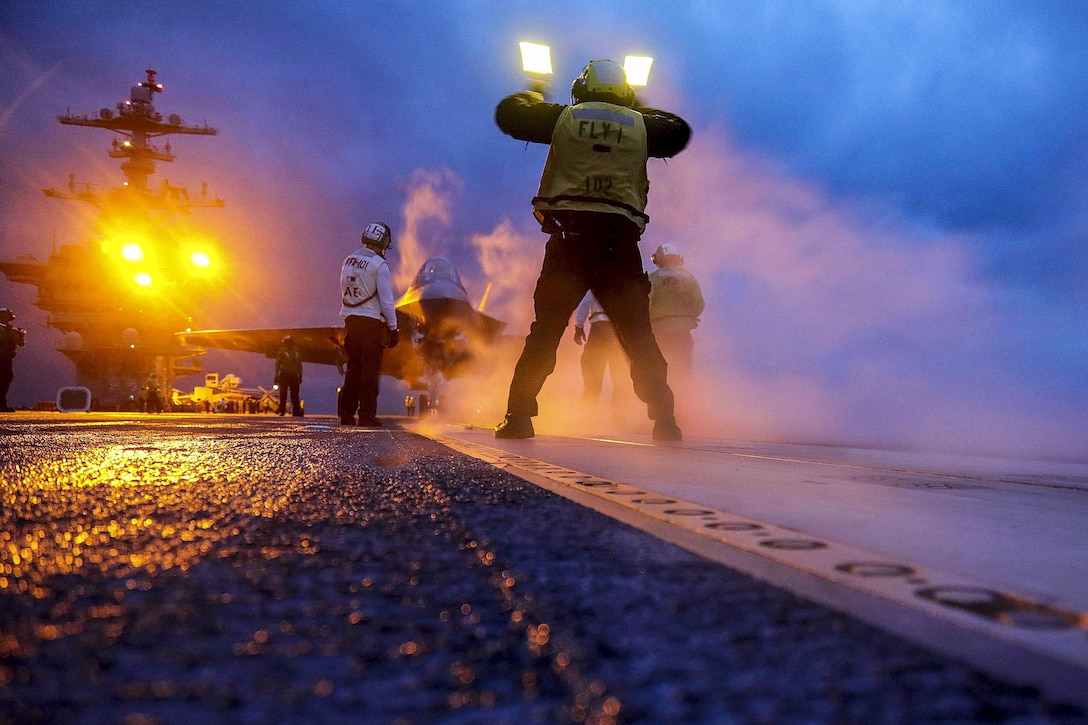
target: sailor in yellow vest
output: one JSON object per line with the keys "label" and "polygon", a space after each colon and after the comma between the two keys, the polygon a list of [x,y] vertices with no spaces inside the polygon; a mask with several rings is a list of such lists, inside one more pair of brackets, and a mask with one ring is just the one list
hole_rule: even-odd
{"label": "sailor in yellow vest", "polygon": [[699,325],[699,317],[706,306],[698,281],[683,265],[684,261],[679,249],[674,244],[661,244],[650,258],[658,268],[649,274],[651,286],[649,301],[651,325],[658,344],[667,361],[671,373],[689,373],[692,367],[693,343],[691,331]]}
{"label": "sailor in yellow vest", "polygon": [[646,403],[655,440],[679,440],[683,437],[674,417],[674,398],[666,380],[666,363],[652,335],[648,310],[649,284],[637,245],[649,217],[645,213],[649,183],[646,168],[648,157],[668,158],[682,151],[691,136],[688,123],[673,114],[639,106],[621,66],[610,59],[591,61],[572,85],[571,105],[547,103],[541,93],[527,90],[502,99],[495,112],[496,123],[503,132],[519,140],[551,145],[537,195],[533,200],[534,215],[549,238],[534,295],[535,318],[512,377],[505,420],[494,430],[497,438],[530,438],[535,434],[531,419],[538,414],[537,395],[556,363],[556,349],[572,314],[587,291],[592,291],[612,322],[619,340],[631,363],[631,378],[636,395]]}

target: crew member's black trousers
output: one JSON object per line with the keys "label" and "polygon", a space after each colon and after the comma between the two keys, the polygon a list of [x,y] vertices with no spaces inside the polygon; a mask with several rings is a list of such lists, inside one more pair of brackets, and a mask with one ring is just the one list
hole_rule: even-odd
{"label": "crew member's black trousers", "polygon": [[648,308],[649,281],[643,269],[638,244],[640,234],[636,225],[619,214],[584,212],[567,213],[561,221],[562,228],[551,235],[546,247],[541,273],[534,294],[535,318],[516,366],[511,384],[507,412],[511,415],[537,416],[537,396],[547,377],[555,370],[557,348],[572,314],[588,290],[592,291],[613,325],[618,339],[631,362],[631,377],[635,394],[647,404],[649,419],[670,422],[674,421],[674,398],[666,380],[667,366],[651,331]]}
{"label": "crew member's black trousers", "polygon": [[281,416],[285,414],[288,396],[290,394],[292,415],[298,417],[303,415],[300,400],[300,392],[301,376],[297,376],[282,374],[278,382],[279,388],[279,405],[277,413]]}
{"label": "crew member's black trousers", "polygon": [[693,338],[690,330],[679,328],[673,328],[662,325],[655,325],[653,328],[655,337],[663,354],[674,373],[674,383],[676,379],[675,374],[679,373],[683,376],[690,376],[693,365]]}
{"label": "crew member's black trousers", "polygon": [[602,391],[605,369],[608,368],[612,387],[612,406],[617,411],[622,411],[630,398],[628,382],[629,366],[627,358],[618,342],[614,327],[610,321],[601,320],[596,322],[591,322],[588,338],[585,342],[580,360],[580,365],[583,377],[583,402],[590,406],[598,404]]}
{"label": "crew member's black trousers", "polygon": [[13,367],[13,357],[0,357],[0,408],[8,408],[7,395],[14,378]]}
{"label": "crew member's black trousers", "polygon": [[339,410],[341,421],[353,418],[358,411],[359,424],[374,422],[376,414],[381,364],[384,348],[382,342],[382,328],[387,325],[379,319],[352,315],[345,318],[345,349],[347,360],[344,385],[341,391]]}

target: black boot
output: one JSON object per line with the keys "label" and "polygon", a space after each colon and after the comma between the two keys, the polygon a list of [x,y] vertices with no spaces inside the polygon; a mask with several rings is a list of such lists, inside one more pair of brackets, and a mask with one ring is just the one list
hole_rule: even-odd
{"label": "black boot", "polygon": [[682,440],[682,433],[675,420],[671,418],[667,420],[661,420],[655,421],[652,433],[652,439],[656,441],[678,441]]}
{"label": "black boot", "polygon": [[507,414],[503,422],[494,428],[494,437],[504,439],[524,439],[533,438],[535,434],[530,416]]}

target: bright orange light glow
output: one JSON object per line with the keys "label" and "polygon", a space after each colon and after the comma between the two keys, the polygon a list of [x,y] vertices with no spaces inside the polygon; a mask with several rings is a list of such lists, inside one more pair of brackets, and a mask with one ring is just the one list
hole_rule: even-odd
{"label": "bright orange light glow", "polygon": [[624,68],[629,86],[646,86],[648,82],[648,78],[653,60],[653,57],[633,56],[626,56],[624,62]]}
{"label": "bright orange light glow", "polygon": [[143,249],[140,245],[134,242],[123,244],[120,251],[122,258],[130,262],[141,262],[145,257]]}
{"label": "bright orange light glow", "polygon": [[149,287],[153,282],[152,276],[145,272],[136,273],[133,278],[136,284],[142,287]]}
{"label": "bright orange light glow", "polygon": [[205,269],[209,268],[211,265],[211,259],[207,252],[197,250],[191,253],[189,257],[190,262],[195,266]]}
{"label": "bright orange light glow", "polygon": [[523,41],[519,43],[522,58],[523,70],[528,73],[548,75],[552,74],[552,69],[549,46]]}

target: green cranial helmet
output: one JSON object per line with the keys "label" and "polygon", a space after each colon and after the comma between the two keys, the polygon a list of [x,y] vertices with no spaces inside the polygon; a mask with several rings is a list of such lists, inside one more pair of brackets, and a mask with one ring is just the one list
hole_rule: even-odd
{"label": "green cranial helmet", "polygon": [[368,225],[363,231],[361,237],[361,242],[365,245],[382,254],[392,246],[392,240],[391,229],[388,224],[381,222],[375,222]]}
{"label": "green cranial helmet", "polygon": [[613,60],[602,59],[589,62],[580,76],[573,81],[571,92],[572,103],[576,104],[588,101],[600,101],[630,107],[634,104],[635,93],[627,82],[624,68]]}

